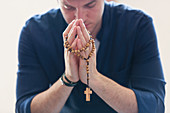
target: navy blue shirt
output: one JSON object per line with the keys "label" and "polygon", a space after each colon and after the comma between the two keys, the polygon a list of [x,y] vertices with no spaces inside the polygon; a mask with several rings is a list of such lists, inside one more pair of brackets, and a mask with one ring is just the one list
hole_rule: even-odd
{"label": "navy blue shirt", "polygon": [[[104,13],[102,19],[102,26],[96,38],[100,41],[99,49],[97,55],[97,70],[102,74],[115,81],[125,87],[132,89],[136,95],[139,113],[164,113],[165,82],[160,61],[156,35],[151,17],[141,11],[132,9],[126,6],[117,4],[113,2],[109,3],[105,3]],[[16,96],[17,96],[16,109],[16,113],[30,113],[30,104],[35,95],[46,90],[58,80],[65,71],[64,56],[64,51],[62,34],[67,25],[61,13],[60,9],[53,9],[42,15],[37,15],[28,20],[22,30],[20,35],[18,57],[19,61],[17,77],[17,81]],[[80,82],[75,86],[60,113],[115,113],[117,112],[108,105],[94,92],[91,96],[91,101],[86,103],[84,92],[86,85]]]}

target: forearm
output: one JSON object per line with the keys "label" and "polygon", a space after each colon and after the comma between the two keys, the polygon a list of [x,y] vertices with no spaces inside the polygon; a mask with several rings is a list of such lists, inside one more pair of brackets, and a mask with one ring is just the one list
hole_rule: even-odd
{"label": "forearm", "polygon": [[62,108],[64,105],[71,92],[73,88],[74,87],[69,87],[61,84],[63,83],[59,80],[53,84],[49,89],[41,93],[34,97],[31,103],[31,113],[59,113]]}
{"label": "forearm", "polygon": [[97,75],[92,78],[91,78],[90,82],[90,86],[93,90],[96,93],[110,106],[115,110],[120,113],[136,113],[138,112],[137,103],[136,97],[134,92],[130,89],[127,88],[120,85],[114,81],[110,79],[99,73],[97,73]]}

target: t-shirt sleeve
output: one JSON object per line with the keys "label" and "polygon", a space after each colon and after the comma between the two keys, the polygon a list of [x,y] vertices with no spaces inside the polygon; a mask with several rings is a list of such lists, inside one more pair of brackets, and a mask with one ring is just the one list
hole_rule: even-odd
{"label": "t-shirt sleeve", "polygon": [[[21,31],[21,33],[19,41],[18,56],[18,60],[19,62],[18,67],[17,78],[16,95],[17,99],[16,106],[16,113],[30,113],[30,106],[31,102],[35,95],[36,95],[41,92],[46,90],[49,86],[49,82],[45,73],[36,55],[36,52],[34,48],[33,41],[32,32],[29,31],[30,27],[34,27],[34,24],[29,21],[28,21]],[[35,30],[34,32],[36,32]]]}
{"label": "t-shirt sleeve", "polygon": [[141,20],[139,25],[138,26],[137,31],[137,35],[136,39],[135,44],[133,59],[131,71],[131,80],[130,78],[131,87],[134,92],[136,96],[138,107],[138,109],[139,113],[164,113],[164,106],[165,88],[165,84],[164,77],[161,64],[160,57],[158,49],[157,39],[155,31],[152,20],[150,17],[144,16]]}

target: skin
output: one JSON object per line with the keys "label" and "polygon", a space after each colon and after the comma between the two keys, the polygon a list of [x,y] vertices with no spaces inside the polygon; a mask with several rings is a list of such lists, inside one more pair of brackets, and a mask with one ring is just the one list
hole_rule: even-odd
{"label": "skin", "polygon": [[[65,40],[65,36],[69,35],[68,36],[68,41],[73,49],[80,49],[89,41],[90,37],[87,31],[91,32],[94,39],[100,29],[102,20],[102,16],[104,8],[104,0],[60,0],[59,2],[61,11],[66,21],[69,25],[63,33],[63,40]],[[90,59],[90,63],[89,67],[90,71],[90,86],[95,93],[100,97],[111,107],[120,113],[137,113],[138,111],[137,103],[135,94],[132,90],[122,86],[98,72],[96,68],[96,50]],[[34,97],[31,103],[31,113],[59,113],[62,108],[63,107],[73,88],[74,87],[68,87],[62,84],[60,80],[58,80],[47,90],[41,93]],[[87,83],[86,72],[86,62],[73,54],[69,52],[65,48],[65,54],[64,52],[66,70],[65,71],[66,76],[72,81],[77,82],[75,81],[81,80],[81,82],[85,84]],[[81,55],[87,57],[90,52],[92,48],[92,44],[87,51],[81,53]],[[74,37],[77,36],[77,38]]]}
{"label": "skin", "polygon": [[73,20],[76,19],[82,19],[88,31],[90,31],[94,38],[96,35],[100,29],[102,21],[102,17],[104,9],[104,1],[102,0],[59,0],[60,8],[66,22],[69,23]]}

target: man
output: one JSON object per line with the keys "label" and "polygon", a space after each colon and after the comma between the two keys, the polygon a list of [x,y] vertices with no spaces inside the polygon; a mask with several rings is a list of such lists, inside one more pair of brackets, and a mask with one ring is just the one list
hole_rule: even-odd
{"label": "man", "polygon": [[[120,5],[113,2],[108,3],[103,0],[59,0],[60,9],[52,10],[42,15],[37,15],[28,20],[21,33],[19,44],[19,65],[17,83],[17,95],[16,112],[19,113],[88,113],[114,113],[118,112],[123,113],[164,113],[165,83],[159,56],[156,37],[151,17],[140,11],[131,9],[123,5]],[[89,43],[86,49],[79,52],[74,52],[82,49],[89,42],[93,42],[91,38],[95,40],[95,47],[93,43]],[[86,101],[87,94],[89,100]],[[86,87],[90,89],[87,92]],[[91,55],[88,54],[93,51]]]}

